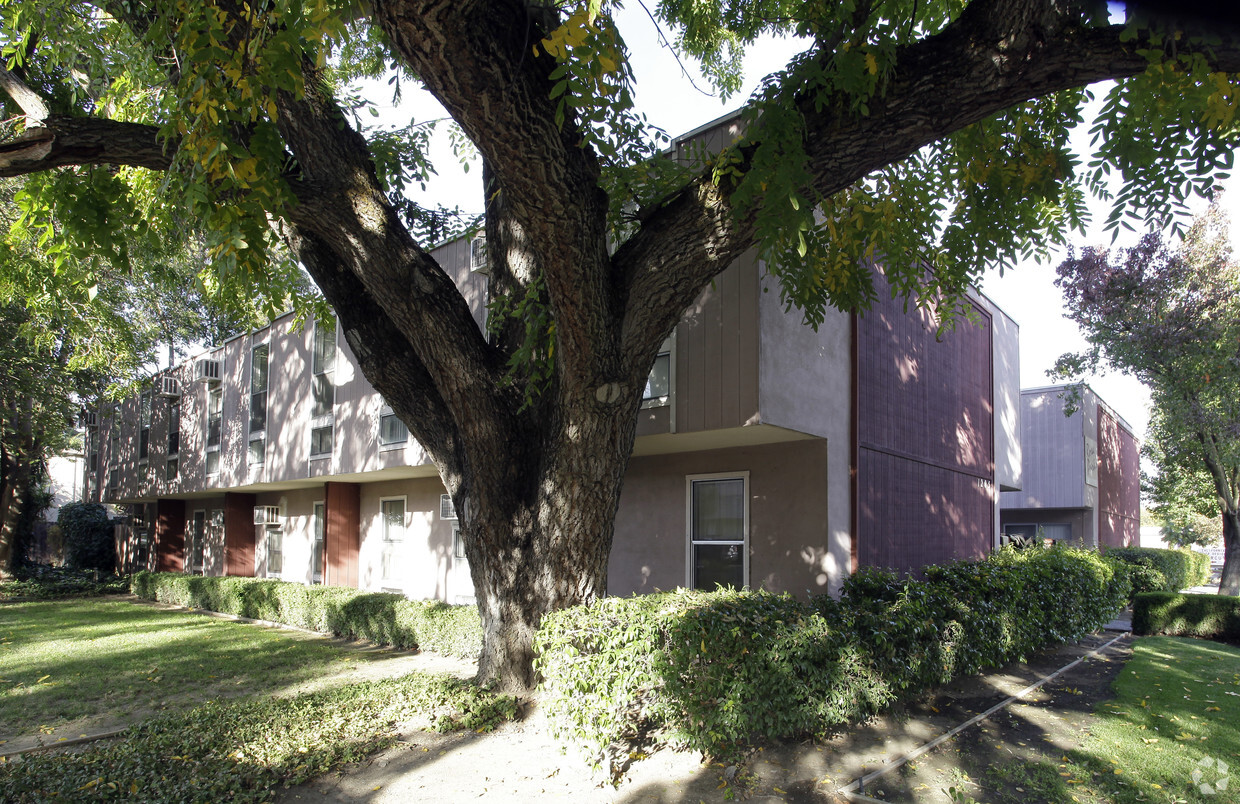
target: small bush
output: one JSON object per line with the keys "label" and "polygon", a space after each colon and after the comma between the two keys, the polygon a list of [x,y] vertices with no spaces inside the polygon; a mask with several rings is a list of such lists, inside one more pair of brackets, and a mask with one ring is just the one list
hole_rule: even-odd
{"label": "small bush", "polygon": [[70,502],[59,509],[57,522],[63,533],[66,564],[71,568],[99,570],[112,573],[117,565],[113,529],[104,506],[98,503]]}
{"label": "small bush", "polygon": [[968,673],[999,666],[1052,643],[1077,638],[1104,625],[1123,605],[1129,594],[1128,575],[1092,551],[1058,548],[1000,552],[981,562],[963,562],[927,569],[924,581],[864,568],[846,581],[839,602],[824,596],[805,600],[758,591],[674,592],[660,595],[614,598],[547,614],[536,637],[536,665],[543,677],[543,706],[558,737],[584,747],[600,763],[630,741],[652,734],[715,756],[728,756],[750,740],[823,735],[866,719],[897,698]]}
{"label": "small bush", "polygon": [[1188,550],[1132,547],[1107,549],[1106,555],[1110,558],[1146,568],[1154,572],[1138,571],[1133,577],[1134,592],[1153,591],[1177,592],[1185,588],[1201,585],[1209,581],[1210,575],[1209,559],[1206,554]]}
{"label": "small bush", "polygon": [[1211,639],[1240,644],[1240,598],[1207,594],[1183,594],[1163,592],[1150,592],[1137,595],[1134,600],[1133,627],[1135,633],[1144,635],[1184,636]]}
{"label": "small bush", "polygon": [[361,639],[402,649],[420,649],[469,658],[477,656],[481,646],[481,622],[473,606],[452,606],[436,601],[411,601],[398,594],[368,592],[352,588],[312,586],[280,581],[238,577],[210,577],[142,571],[134,575],[131,586],[133,593],[145,599],[284,624],[339,637]]}
{"label": "small bush", "polygon": [[113,575],[100,575],[96,570],[84,570],[42,565],[27,565],[17,572],[13,580],[0,584],[0,600],[27,599],[49,599],[94,596],[106,594],[122,594],[128,590],[128,580],[122,577]]}

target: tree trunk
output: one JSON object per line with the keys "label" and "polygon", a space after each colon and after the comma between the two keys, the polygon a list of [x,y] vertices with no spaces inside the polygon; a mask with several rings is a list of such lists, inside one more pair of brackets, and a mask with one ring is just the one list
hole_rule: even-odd
{"label": "tree trunk", "polygon": [[31,474],[29,463],[20,456],[13,458],[6,451],[4,458],[3,481],[0,485],[0,579],[11,578],[24,505],[29,494]]}
{"label": "tree trunk", "polygon": [[1219,590],[1220,595],[1240,596],[1240,512],[1234,511],[1224,511],[1223,516],[1223,528],[1224,562]]}

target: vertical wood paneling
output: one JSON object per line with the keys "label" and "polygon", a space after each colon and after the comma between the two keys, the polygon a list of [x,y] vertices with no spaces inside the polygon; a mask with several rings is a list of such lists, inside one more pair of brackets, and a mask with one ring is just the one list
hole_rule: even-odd
{"label": "vertical wood paneling", "polygon": [[325,504],[325,527],[324,540],[325,544],[326,584],[336,586],[357,587],[360,541],[361,496],[359,484],[350,483],[328,482],[324,484]]}
{"label": "vertical wood paneling", "polygon": [[986,311],[974,305],[985,324],[979,327],[963,322],[939,340],[932,316],[913,306],[905,313],[902,301],[890,299],[880,292],[880,300],[857,323],[857,538],[859,563],[911,571],[930,563],[984,556],[992,542],[994,503],[989,483],[994,473],[990,318]]}
{"label": "vertical wood paneling", "polygon": [[184,570],[185,523],[185,501],[172,499],[159,499],[156,505],[155,538],[156,566],[157,571],[170,572],[179,572]]}
{"label": "vertical wood paneling", "polygon": [[253,522],[253,510],[257,495],[230,492],[224,494],[224,575],[253,577],[255,565],[255,526]]}

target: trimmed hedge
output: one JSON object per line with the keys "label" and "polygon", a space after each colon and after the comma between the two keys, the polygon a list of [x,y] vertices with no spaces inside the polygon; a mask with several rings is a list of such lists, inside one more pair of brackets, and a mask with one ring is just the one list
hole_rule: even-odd
{"label": "trimmed hedge", "polygon": [[1210,580],[1211,572],[1208,554],[1187,550],[1133,547],[1106,549],[1106,556],[1144,569],[1134,570],[1132,574],[1133,594],[1151,591],[1176,592],[1186,588],[1205,584]]}
{"label": "trimmed hedge", "polygon": [[1183,594],[1163,592],[1146,592],[1135,596],[1133,610],[1133,628],[1135,633],[1142,635],[1184,636],[1211,639],[1240,644],[1240,598],[1208,594]]}
{"label": "trimmed hedge", "polygon": [[543,706],[559,739],[586,746],[596,762],[606,762],[616,745],[653,736],[716,756],[727,756],[752,740],[824,735],[869,718],[898,698],[960,676],[1007,663],[1046,645],[1080,637],[1103,626],[1124,605],[1129,593],[1128,578],[1093,551],[1060,547],[1019,551],[1004,550],[981,562],[962,562],[927,569],[925,581],[872,569],[861,570],[846,582],[839,602],[824,595],[807,600],[751,590],[686,591],[605,600],[547,614],[535,639],[536,665],[543,677]]}
{"label": "trimmed hedge", "polygon": [[145,599],[289,625],[339,637],[361,639],[402,649],[416,648],[468,658],[476,658],[482,643],[481,623],[475,606],[453,606],[437,601],[412,601],[395,593],[373,593],[346,587],[313,586],[273,580],[238,577],[212,577],[143,571],[132,576],[131,591]]}

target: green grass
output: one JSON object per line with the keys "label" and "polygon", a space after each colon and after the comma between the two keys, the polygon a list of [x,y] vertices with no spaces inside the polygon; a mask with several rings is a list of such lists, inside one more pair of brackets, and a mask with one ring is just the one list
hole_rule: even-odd
{"label": "green grass", "polygon": [[186,712],[164,714],[134,728],[122,739],[99,743],[83,753],[30,755],[20,762],[0,765],[0,801],[16,804],[49,801],[116,801],[179,804],[186,802],[260,802],[272,799],[278,787],[303,782],[393,743],[393,725],[421,716],[440,731],[462,728],[486,730],[514,716],[517,707],[511,698],[493,695],[470,682],[448,677],[414,673],[398,679],[362,683],[291,697],[210,703]]}
{"label": "green grass", "polygon": [[81,718],[102,719],[123,724],[158,710],[183,710],[211,700],[278,691],[327,674],[343,671],[362,658],[322,640],[302,635],[115,600],[79,599],[0,604],[0,725],[0,738],[37,732],[73,737],[63,732],[68,723]]}
{"label": "green grass", "polygon": [[[1240,801],[1240,648],[1213,642],[1165,637],[1147,637],[1136,641],[1133,656],[1113,685],[1116,698],[1099,706],[1090,734],[1080,748],[1063,753],[1058,760],[1000,765],[987,770],[987,775],[1003,789],[1024,788],[1020,801],[1035,801],[1130,804],[1150,802],[1221,804]],[[1227,790],[1202,791],[1201,783],[1216,787],[1221,778],[1215,761],[1221,760],[1229,767],[1230,777]],[[1193,780],[1194,771],[1200,772],[1200,780]],[[1199,764],[1210,759],[1209,767]]]}

